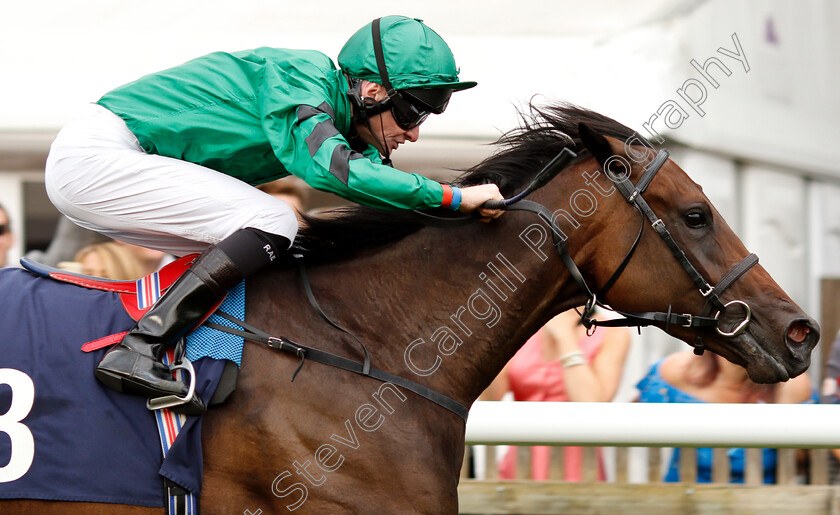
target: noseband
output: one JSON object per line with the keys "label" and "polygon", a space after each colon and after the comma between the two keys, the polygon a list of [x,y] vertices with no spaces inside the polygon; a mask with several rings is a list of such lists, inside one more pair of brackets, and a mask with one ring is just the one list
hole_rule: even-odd
{"label": "noseband", "polygon": [[[599,326],[612,327],[640,327],[664,323],[666,333],[672,325],[705,330],[713,328],[723,337],[736,337],[746,329],[751,319],[751,309],[745,301],[734,300],[724,304],[720,297],[732,284],[758,262],[758,257],[752,252],[732,268],[713,286],[700,274],[670,234],[661,218],[656,215],[643,197],[643,193],[654,177],[669,158],[669,153],[662,149],[645,168],[645,172],[635,186],[629,179],[629,175],[620,177],[604,171],[628,203],[637,209],[641,218],[640,228],[633,244],[616,270],[602,288],[596,292],[592,291],[568,251],[563,235],[555,223],[553,214],[544,205],[528,200],[521,200],[531,188],[506,201],[489,201],[484,207],[511,210],[522,210],[537,213],[551,228],[553,245],[572,277],[586,295],[588,300],[581,314],[581,322],[589,331]],[[627,313],[616,310],[600,301],[619,278],[635,252],[641,239],[646,218],[706,299],[700,315],[672,313],[670,304],[667,312],[649,312]],[[740,306],[744,312],[744,318],[729,331],[720,328],[720,316],[728,307]],[[550,167],[555,170],[566,166],[577,154],[565,148],[537,177],[543,176]],[[623,315],[623,319],[600,321],[592,318],[596,305]],[[701,355],[705,347],[702,337],[698,335],[693,345],[695,354]],[[562,154],[566,158],[559,159]]]}

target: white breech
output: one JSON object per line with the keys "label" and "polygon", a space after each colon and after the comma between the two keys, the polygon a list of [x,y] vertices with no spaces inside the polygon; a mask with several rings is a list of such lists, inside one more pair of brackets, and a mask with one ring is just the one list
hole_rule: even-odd
{"label": "white breech", "polygon": [[83,115],[62,129],[53,143],[46,163],[45,182],[47,192],[54,205],[76,224],[118,240],[178,255],[201,251],[243,228],[252,227],[294,240],[298,227],[294,210],[286,203],[240,180],[208,168],[181,160],[146,153],[121,118],[102,106],[92,103]]}

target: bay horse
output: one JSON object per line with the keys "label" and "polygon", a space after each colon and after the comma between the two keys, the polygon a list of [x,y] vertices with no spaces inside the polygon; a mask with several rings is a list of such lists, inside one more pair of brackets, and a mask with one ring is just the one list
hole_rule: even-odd
{"label": "bay horse", "polygon": [[[525,341],[554,315],[592,301],[555,252],[545,224],[531,213],[514,210],[489,223],[430,226],[410,212],[387,212],[357,207],[307,219],[294,248],[305,257],[310,287],[324,312],[367,344],[373,366],[412,380],[469,407]],[[317,363],[306,362],[292,383],[299,358],[251,343],[245,349],[237,388],[227,402],[205,414],[203,438],[204,470],[201,510],[205,513],[457,513],[457,488],[464,450],[465,420],[443,407],[393,385]],[[497,152],[459,177],[458,184],[498,183],[506,198],[522,191],[545,165],[566,148],[579,156],[527,196],[551,212],[569,256],[593,292],[612,284],[598,301],[624,313],[700,314],[708,301],[658,232],[661,223],[698,274],[715,286],[750,255],[699,187],[670,158],[662,162],[641,196],[660,220],[641,226],[637,212],[612,182],[620,174],[637,185],[655,155],[632,130],[601,114],[566,104],[554,104],[523,114],[522,126],[502,136]],[[745,368],[754,382],[781,382],[806,371],[819,336],[818,326],[788,296],[760,265],[746,267],[720,295],[723,302],[739,301],[750,310],[745,327],[729,332],[659,321],[653,323],[679,339],[719,354]],[[298,270],[292,265],[273,268],[247,281],[246,322],[273,334],[358,361],[362,358],[355,340],[326,323],[308,301]],[[162,510],[127,506],[39,501],[0,501],[2,513],[160,514]],[[739,321],[743,315],[726,311],[719,316]],[[613,163],[624,169],[605,173]]]}

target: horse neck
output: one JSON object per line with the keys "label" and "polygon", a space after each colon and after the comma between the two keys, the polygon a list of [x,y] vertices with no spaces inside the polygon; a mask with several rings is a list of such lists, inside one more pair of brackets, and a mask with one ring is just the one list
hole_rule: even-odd
{"label": "horse neck", "polygon": [[544,253],[553,251],[550,240],[541,247],[542,257],[519,235],[539,220],[530,213],[512,212],[491,223],[448,229],[426,228],[406,238],[389,249],[340,263],[313,269],[313,281],[334,286],[331,296],[343,299],[344,310],[353,309],[353,326],[371,350],[373,365],[426,385],[467,405],[474,401],[527,339],[556,313],[582,303],[580,294],[556,255]]}

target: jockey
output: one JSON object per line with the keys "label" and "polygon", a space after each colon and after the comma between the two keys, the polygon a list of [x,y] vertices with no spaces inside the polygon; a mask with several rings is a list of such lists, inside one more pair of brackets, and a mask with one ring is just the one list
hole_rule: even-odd
{"label": "jockey", "polygon": [[[263,48],[232,53],[217,52],[142,78],[109,92],[61,130],[51,148],[46,167],[46,190],[55,206],[77,224],[119,240],[179,255],[202,252],[192,266],[102,359],[94,373],[109,389],[154,398],[173,395],[184,397],[189,389],[159,360],[166,349],[174,345],[223,298],[227,291],[289,249],[298,230],[296,214],[286,203],[251,186],[293,174],[314,187],[362,204],[385,209],[448,208],[468,212],[476,210],[485,218],[499,216],[501,211],[480,208],[485,201],[503,198],[493,183],[460,189],[390,167],[390,153],[404,142],[418,140],[419,126],[430,113],[442,114],[453,92],[473,87],[476,82],[459,82],[454,57],[443,39],[419,20],[390,15],[367,24],[350,38],[338,56],[339,70],[326,55],[315,51]],[[188,414],[201,414],[206,408],[197,395],[189,402],[171,409]]]}

